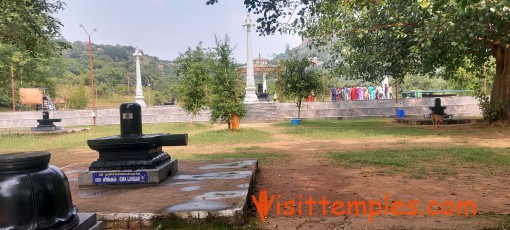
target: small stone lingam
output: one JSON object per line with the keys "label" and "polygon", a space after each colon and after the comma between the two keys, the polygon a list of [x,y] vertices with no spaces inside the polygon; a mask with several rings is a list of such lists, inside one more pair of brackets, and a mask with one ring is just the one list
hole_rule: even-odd
{"label": "small stone lingam", "polygon": [[49,111],[44,111],[42,112],[43,116],[43,119],[39,119],[37,120],[38,124],[38,126],[34,128],[32,128],[32,131],[52,131],[61,130],[62,128],[55,125],[54,122],[61,122],[62,119],[50,119],[49,116]]}
{"label": "small stone lingam", "polygon": [[90,148],[99,152],[99,159],[91,163],[89,170],[81,173],[79,179],[79,185],[140,184],[157,184],[161,182],[171,175],[177,173],[177,160],[171,158],[170,155],[162,150],[162,146],[182,146],[187,145],[187,134],[142,134],[142,123],[141,106],[137,103],[125,103],[120,106],[120,117],[121,135],[88,140],[88,144]]}
{"label": "small stone lingam", "polygon": [[444,110],[448,107],[444,106],[441,106],[441,99],[436,97],[435,102],[433,107],[429,107],[432,112],[431,114],[435,114],[439,115],[444,116],[445,114]]}

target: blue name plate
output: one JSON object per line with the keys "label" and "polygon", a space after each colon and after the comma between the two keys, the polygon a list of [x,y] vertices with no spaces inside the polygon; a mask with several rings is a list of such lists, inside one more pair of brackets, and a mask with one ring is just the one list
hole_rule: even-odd
{"label": "blue name plate", "polygon": [[148,183],[147,172],[143,171],[139,171],[141,172],[117,172],[97,173],[93,173],[92,176],[93,184],[143,184]]}

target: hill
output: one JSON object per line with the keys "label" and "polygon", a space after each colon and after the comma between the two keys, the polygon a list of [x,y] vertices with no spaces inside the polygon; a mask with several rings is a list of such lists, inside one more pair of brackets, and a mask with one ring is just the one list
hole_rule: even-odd
{"label": "hill", "polygon": [[[135,68],[135,58],[132,56],[136,48],[132,46],[92,44],[92,51],[94,71],[94,81],[98,96],[106,96],[114,94],[121,95],[134,95],[136,81]],[[172,72],[174,66],[172,62],[167,60],[161,60],[156,57],[144,54],[140,57],[142,77],[142,85],[150,88],[161,93],[161,100],[167,100],[172,96],[171,87],[177,80]],[[76,83],[84,76],[89,76],[89,62],[88,43],[79,41],[71,43],[71,48],[63,51],[62,55],[63,59],[63,65],[65,74],[64,79],[64,83]],[[83,77],[86,85],[90,85],[90,77]]]}

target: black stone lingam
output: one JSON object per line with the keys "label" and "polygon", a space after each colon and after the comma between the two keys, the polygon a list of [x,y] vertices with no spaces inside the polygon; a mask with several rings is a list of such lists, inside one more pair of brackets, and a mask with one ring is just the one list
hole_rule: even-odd
{"label": "black stone lingam", "polygon": [[42,112],[43,116],[43,119],[39,119],[37,120],[38,124],[38,126],[34,128],[31,129],[34,131],[51,131],[60,130],[60,127],[58,127],[53,123],[56,122],[61,122],[61,119],[50,119],[49,116],[49,111],[44,111]]}
{"label": "black stone lingam", "polygon": [[99,159],[91,164],[89,168],[90,171],[113,170],[129,170],[154,169],[161,165],[171,161],[171,156],[162,150],[162,146],[180,146],[187,145],[187,134],[142,134],[142,121],[141,106],[136,103],[125,103],[120,106],[120,117],[121,135],[88,140],[88,144],[90,148],[99,152]]}
{"label": "black stone lingam", "polygon": [[22,152],[18,153],[12,153],[0,154],[0,229],[73,229],[79,224],[79,220],[76,207],[72,203],[71,193],[67,179],[64,173],[58,168],[49,164],[50,158],[50,152]]}
{"label": "black stone lingam", "polygon": [[444,106],[441,106],[441,99],[436,97],[435,102],[433,107],[429,107],[432,112],[432,114],[436,114],[439,115],[444,116],[445,114],[444,110],[448,107]]}

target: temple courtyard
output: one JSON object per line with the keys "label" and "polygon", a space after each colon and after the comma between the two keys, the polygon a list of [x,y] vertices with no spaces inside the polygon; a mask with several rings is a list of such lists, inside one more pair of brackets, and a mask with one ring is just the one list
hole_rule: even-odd
{"label": "temple courtyard", "polygon": [[[179,172],[159,185],[150,187],[114,187],[110,188],[78,187],[77,174],[98,158],[97,152],[88,148],[86,140],[118,134],[118,126],[96,126],[80,132],[52,135],[35,135],[13,129],[0,131],[0,153],[23,151],[48,151],[52,153],[51,163],[61,168],[69,178],[74,203],[81,212],[97,212],[99,219],[105,220],[108,227],[120,229],[218,228],[265,229],[508,229],[510,225],[510,130],[505,124],[489,125],[478,123],[444,125],[440,126],[399,124],[392,119],[368,119],[364,120],[304,120],[300,126],[291,127],[290,122],[272,123],[241,123],[241,128],[236,132],[226,131],[226,125],[172,123],[144,124],[144,133],[189,133],[188,146],[174,146],[162,148],[179,162]],[[473,202],[477,208],[462,206],[463,202]],[[192,209],[199,206],[206,208],[200,212]],[[161,213],[174,213],[166,216]]]}

